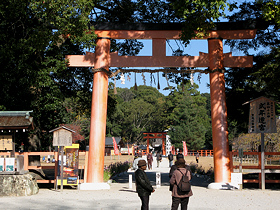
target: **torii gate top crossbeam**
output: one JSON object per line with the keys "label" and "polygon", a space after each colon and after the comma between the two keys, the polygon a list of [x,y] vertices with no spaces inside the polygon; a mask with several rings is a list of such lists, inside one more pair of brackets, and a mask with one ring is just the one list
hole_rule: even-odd
{"label": "torii gate top crossbeam", "polygon": [[[160,24],[144,23],[122,24],[108,23],[103,23],[94,25],[95,33],[100,37],[108,37],[114,39],[156,39],[154,38],[162,39],[160,38],[169,39],[179,39],[182,31],[182,24],[178,23],[164,23]],[[216,23],[216,27],[209,31],[209,36],[203,37],[201,39],[215,38],[230,39],[251,39],[255,37],[256,32],[258,25],[256,21],[251,23],[243,21],[244,22],[222,22]]]}
{"label": "torii gate top crossbeam", "polygon": [[[126,39],[152,39],[152,56],[118,56],[118,52],[110,53],[109,64],[110,67],[209,67],[208,53],[200,53],[200,56],[166,56],[166,39],[179,39],[182,31],[182,25],[174,23],[170,24],[125,24],[103,23],[99,25],[95,25],[95,32],[99,38]],[[207,39],[251,39],[255,37],[258,26],[257,21],[250,24],[247,22],[229,22],[227,23],[216,23],[216,27],[210,30],[208,36],[202,38]],[[223,54],[224,67],[252,67],[253,61],[253,56],[232,56],[231,53]],[[88,53],[85,55],[71,55],[65,56],[69,61],[69,67],[94,67],[95,53]]]}

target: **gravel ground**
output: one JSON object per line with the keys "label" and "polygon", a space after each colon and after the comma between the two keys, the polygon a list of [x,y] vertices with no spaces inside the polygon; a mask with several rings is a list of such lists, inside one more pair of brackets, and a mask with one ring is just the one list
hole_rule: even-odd
{"label": "gravel ground", "polygon": [[[132,172],[128,172],[116,177],[116,183],[111,183],[111,190],[89,191],[82,191],[68,188],[64,188],[63,192],[56,191],[53,189],[40,189],[39,193],[36,195],[24,197],[1,197],[0,202],[0,208],[3,209],[88,209],[109,210],[130,209],[128,210],[140,209],[141,203],[139,198],[136,193],[134,183],[132,189],[129,189],[129,185],[128,180],[129,174],[135,174]],[[206,179],[194,177],[192,189],[194,194],[190,199],[188,209],[198,210],[202,210],[247,209],[257,210],[272,209],[278,209],[280,205],[280,190],[243,190],[211,190],[206,188],[208,183]],[[150,196],[150,210],[160,210],[171,209],[171,192],[169,192],[168,175],[169,170],[167,160],[164,159],[160,167],[146,172],[151,180],[151,184],[155,185],[155,172],[161,172],[162,185]]]}

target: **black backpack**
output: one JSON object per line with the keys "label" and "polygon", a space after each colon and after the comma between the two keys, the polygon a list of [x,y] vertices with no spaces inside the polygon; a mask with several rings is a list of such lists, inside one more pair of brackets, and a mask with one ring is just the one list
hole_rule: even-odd
{"label": "black backpack", "polygon": [[187,194],[191,189],[191,185],[189,181],[189,179],[187,175],[188,170],[186,173],[187,174],[183,174],[178,168],[178,170],[182,175],[182,177],[180,181],[177,185],[178,190],[178,194]]}

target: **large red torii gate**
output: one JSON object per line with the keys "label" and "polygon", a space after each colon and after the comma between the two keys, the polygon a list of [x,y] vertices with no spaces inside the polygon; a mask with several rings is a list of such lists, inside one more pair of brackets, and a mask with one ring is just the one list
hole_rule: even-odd
{"label": "large red torii gate", "polygon": [[[92,185],[103,182],[104,157],[106,125],[108,86],[108,74],[104,69],[109,70],[109,67],[209,67],[210,73],[211,114],[214,157],[214,169],[215,183],[230,183],[230,169],[229,150],[227,124],[227,116],[224,74],[222,70],[226,67],[253,67],[253,56],[234,56],[230,53],[223,54],[223,39],[250,39],[254,38],[257,30],[254,26],[243,26],[244,22],[240,23],[217,23],[215,29],[209,31],[209,35],[202,38],[208,40],[208,53],[202,53],[198,56],[166,56],[166,39],[180,39],[181,26],[177,24],[127,24],[123,25],[113,24],[104,24],[95,27],[95,32],[97,36],[95,53],[86,53],[86,55],[69,55],[65,58],[69,60],[69,67],[93,67],[101,71],[94,71],[92,96],[91,119],[89,146],[89,154],[87,182]],[[110,53],[110,39],[152,39],[152,56],[118,56],[118,52]]]}

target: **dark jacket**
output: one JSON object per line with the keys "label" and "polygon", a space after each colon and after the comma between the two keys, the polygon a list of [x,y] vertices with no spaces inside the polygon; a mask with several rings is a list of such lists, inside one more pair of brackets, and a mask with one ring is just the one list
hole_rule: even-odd
{"label": "dark jacket", "polygon": [[170,153],[168,156],[168,160],[171,161],[173,161],[173,154]]}
{"label": "dark jacket", "polygon": [[135,172],[136,187],[136,191],[137,191],[139,197],[144,196],[149,196],[153,190],[153,188],[145,172],[146,171],[140,170],[142,169],[137,169]]}

